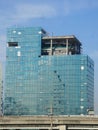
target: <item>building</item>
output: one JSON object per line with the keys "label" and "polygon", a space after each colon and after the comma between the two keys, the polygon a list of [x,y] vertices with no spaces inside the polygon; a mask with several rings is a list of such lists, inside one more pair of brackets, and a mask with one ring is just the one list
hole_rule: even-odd
{"label": "building", "polygon": [[68,36],[48,36],[46,31],[39,27],[29,27],[25,28],[9,28],[7,32],[7,38],[6,61],[5,83],[4,102],[4,115],[46,115],[50,114],[57,115],[78,115],[82,114],[87,115],[89,110],[94,110],[94,64],[91,58],[86,55],[81,54],[81,47],[82,45],[78,39],[74,35]]}

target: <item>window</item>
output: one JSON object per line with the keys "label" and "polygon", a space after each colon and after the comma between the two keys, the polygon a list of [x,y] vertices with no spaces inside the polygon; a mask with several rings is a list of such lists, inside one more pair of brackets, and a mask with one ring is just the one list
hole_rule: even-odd
{"label": "window", "polygon": [[18,46],[18,42],[8,42],[8,47],[14,47]]}

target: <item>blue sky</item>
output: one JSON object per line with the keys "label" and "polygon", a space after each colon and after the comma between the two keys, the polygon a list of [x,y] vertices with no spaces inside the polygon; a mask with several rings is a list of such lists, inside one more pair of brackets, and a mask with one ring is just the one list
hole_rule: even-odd
{"label": "blue sky", "polygon": [[6,38],[6,28],[10,27],[31,26],[39,26],[43,27],[46,31],[50,33],[51,36],[52,32],[55,35],[76,35],[77,38],[82,42],[83,46],[83,52],[84,54],[88,54],[94,60],[95,64],[95,110],[97,115],[98,113],[98,86],[97,88],[98,82],[97,78],[98,76],[98,27],[98,0],[0,0],[0,56],[1,54],[0,60],[4,62],[5,62],[5,58]]}

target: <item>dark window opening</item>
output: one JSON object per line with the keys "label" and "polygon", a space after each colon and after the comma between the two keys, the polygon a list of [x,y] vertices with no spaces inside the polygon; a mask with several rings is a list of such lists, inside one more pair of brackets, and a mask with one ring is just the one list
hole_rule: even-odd
{"label": "dark window opening", "polygon": [[18,42],[8,42],[8,47],[14,47],[18,46]]}

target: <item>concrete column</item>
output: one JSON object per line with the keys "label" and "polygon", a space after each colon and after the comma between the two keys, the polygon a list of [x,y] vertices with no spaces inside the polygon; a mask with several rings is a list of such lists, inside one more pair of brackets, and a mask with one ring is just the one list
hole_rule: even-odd
{"label": "concrete column", "polygon": [[51,54],[49,55],[52,55],[52,44],[53,42],[51,38],[51,42],[50,46],[51,50]]}
{"label": "concrete column", "polygon": [[68,55],[68,39],[66,39],[66,55]]}
{"label": "concrete column", "polygon": [[67,130],[66,127],[66,125],[61,125],[57,128],[59,128],[59,130]]}

